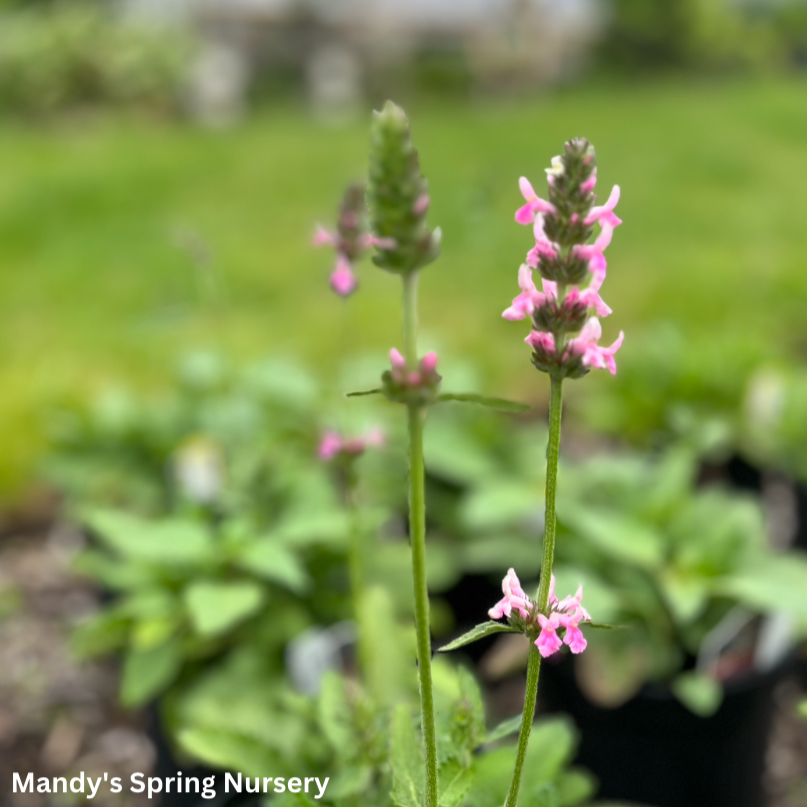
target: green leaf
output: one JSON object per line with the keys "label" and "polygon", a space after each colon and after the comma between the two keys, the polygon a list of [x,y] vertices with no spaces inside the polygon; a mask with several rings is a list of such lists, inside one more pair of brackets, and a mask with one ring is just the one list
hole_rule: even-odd
{"label": "green leaf", "polygon": [[454,650],[494,634],[506,632],[520,632],[519,629],[512,627],[507,624],[491,621],[489,622],[480,624],[448,644],[440,648],[438,652],[446,652]]}
{"label": "green leaf", "polygon": [[347,392],[346,397],[356,397],[373,395],[378,394],[383,394],[383,390],[380,388],[376,388],[378,389],[374,389],[363,391],[359,391],[348,393]]}
{"label": "green leaf", "polygon": [[70,646],[73,653],[80,658],[87,658],[108,653],[125,645],[128,636],[129,620],[119,609],[115,608],[110,610],[100,612],[77,626],[70,636]]}
{"label": "green leaf", "polygon": [[576,805],[587,804],[589,800],[596,792],[597,788],[595,779],[587,770],[573,769],[562,774],[558,782],[559,802],[562,807],[572,807]]}
{"label": "green leaf", "polygon": [[200,582],[191,584],[184,590],[184,597],[195,631],[204,636],[211,636],[221,634],[253,614],[260,608],[264,599],[264,590],[258,583],[246,581],[231,583]]}
{"label": "green leaf", "polygon": [[495,742],[516,733],[520,730],[522,719],[522,715],[519,714],[500,723],[485,736],[484,743],[486,744]]}
{"label": "green leaf", "polygon": [[222,769],[242,772],[247,775],[262,776],[268,771],[283,769],[276,754],[260,742],[218,729],[192,728],[181,731],[178,738],[180,746],[188,753],[208,764]]}
{"label": "green leaf", "polygon": [[338,757],[349,758],[355,750],[356,742],[352,726],[351,712],[348,703],[344,680],[334,672],[328,672],[323,676],[317,706],[318,721],[324,735]]}
{"label": "green leaf", "polygon": [[443,393],[437,397],[437,402],[455,402],[470,403],[505,412],[523,412],[532,409],[529,405],[501,398],[481,395],[472,393]]}
{"label": "green leaf", "polygon": [[398,807],[422,807],[424,799],[425,783],[424,762],[409,709],[405,704],[401,704],[396,708],[393,718],[391,763],[393,778],[392,801]]}
{"label": "green leaf", "polygon": [[120,698],[122,705],[129,708],[143,705],[160,693],[172,682],[178,673],[181,665],[180,646],[178,640],[172,640],[152,649],[131,649],[124,660],[120,692]]}
{"label": "green leaf", "polygon": [[438,778],[441,790],[438,800],[438,807],[456,807],[464,798],[470,789],[473,783],[475,771],[471,768],[463,767],[454,761],[440,767]]}
{"label": "green leaf", "polygon": [[247,545],[240,550],[236,561],[238,565],[247,570],[251,571],[265,579],[279,584],[296,593],[303,593],[310,586],[310,578],[304,566],[293,552],[272,538],[264,538]]}
{"label": "green leaf", "polygon": [[659,568],[664,564],[665,542],[663,536],[656,530],[646,524],[632,518],[589,506],[584,509],[577,504],[573,507],[564,502],[560,516],[562,523],[580,536],[616,559],[636,564],[644,568]]}
{"label": "green leaf", "polygon": [[168,519],[152,521],[138,518],[125,513],[112,510],[92,510],[85,516],[85,522],[105,544],[127,558],[155,563],[177,565],[196,564],[209,560],[211,556],[212,544],[211,538],[205,526],[194,521],[178,519]]}
{"label": "green leaf", "polygon": [[118,556],[111,556],[106,552],[91,550],[82,551],[73,559],[72,566],[73,570],[79,574],[89,577],[101,583],[106,588],[116,591],[123,591],[142,588],[151,584],[155,576],[153,572],[143,564],[132,562],[122,562]]}
{"label": "green leaf", "polygon": [[696,671],[690,671],[678,675],[673,681],[671,686],[673,693],[679,701],[691,711],[701,717],[709,717],[717,711],[722,703],[724,694],[721,684],[712,677]]}
{"label": "green leaf", "polygon": [[305,547],[317,544],[341,544],[346,541],[349,530],[349,522],[348,515],[344,512],[339,510],[321,509],[317,511],[309,509],[294,512],[285,517],[274,531],[274,537],[288,546],[299,547]]}

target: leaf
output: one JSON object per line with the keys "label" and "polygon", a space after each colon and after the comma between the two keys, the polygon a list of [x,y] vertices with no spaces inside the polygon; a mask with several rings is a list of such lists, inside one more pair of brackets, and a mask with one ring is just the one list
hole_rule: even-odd
{"label": "leaf", "polygon": [[247,581],[232,583],[200,582],[191,584],[184,590],[184,596],[195,631],[204,636],[213,636],[224,632],[253,614],[259,609],[264,599],[264,590],[259,584]]}
{"label": "leaf", "polygon": [[359,391],[347,393],[345,397],[357,397],[373,395],[378,394],[383,394],[383,390],[380,388],[376,388],[378,389],[374,389],[363,391]]}
{"label": "leaf", "polygon": [[560,805],[563,807],[575,805],[587,804],[589,800],[597,791],[596,781],[592,774],[587,771],[579,769],[571,769],[562,774],[557,784],[558,788]]}
{"label": "leaf", "polygon": [[132,562],[121,562],[120,558],[111,556],[108,553],[89,549],[81,552],[74,558],[71,565],[74,571],[100,582],[105,588],[117,591],[136,589],[150,585],[155,577],[154,573],[143,564]]}
{"label": "leaf", "polygon": [[673,693],[679,701],[691,711],[701,717],[708,717],[714,714],[719,708],[723,700],[724,693],[721,684],[712,677],[696,671],[688,671],[677,676],[673,681],[671,687]]}
{"label": "leaf", "polygon": [[72,652],[81,659],[104,654],[125,645],[128,635],[129,619],[116,608],[98,613],[80,624],[74,629],[70,638],[70,645]]}
{"label": "leaf", "polygon": [[522,715],[519,714],[500,723],[485,736],[484,744],[492,743],[519,732],[522,721]]}
{"label": "leaf", "polygon": [[578,504],[570,506],[566,502],[560,517],[562,522],[574,532],[617,560],[627,561],[645,568],[660,568],[664,562],[665,542],[663,536],[654,528],[633,518],[588,506],[584,509]]}
{"label": "leaf", "polygon": [[281,769],[278,758],[273,752],[260,742],[218,729],[192,728],[181,731],[178,738],[180,746],[194,757],[208,764],[222,769],[242,772],[247,775],[262,776],[268,771]]}
{"label": "leaf", "polygon": [[150,562],[176,565],[197,564],[210,559],[212,547],[211,537],[203,525],[194,521],[179,519],[148,520],[138,518],[122,512],[111,510],[92,510],[85,516],[85,522],[102,542],[120,554],[128,558]]}
{"label": "leaf", "polygon": [[438,652],[448,652],[459,648],[494,634],[506,632],[520,632],[519,629],[513,627],[507,624],[491,621],[489,622],[480,624],[448,644],[440,648]]}
{"label": "leaf", "polygon": [[131,649],[124,660],[120,692],[120,699],[123,706],[131,708],[143,705],[164,690],[174,679],[178,673],[181,665],[180,646],[178,640],[172,640],[157,647],[146,649]]}
{"label": "leaf", "polygon": [[532,409],[529,405],[501,398],[481,395],[472,393],[444,393],[438,396],[437,402],[453,402],[470,403],[505,412],[523,412]]}
{"label": "leaf", "polygon": [[393,778],[392,801],[398,807],[422,807],[424,800],[425,783],[424,762],[409,709],[405,704],[401,704],[396,708],[393,718],[391,763]]}
{"label": "leaf", "polygon": [[244,569],[251,571],[265,579],[279,584],[298,594],[304,592],[310,586],[310,578],[305,568],[296,555],[287,548],[272,538],[264,538],[244,546],[239,552],[236,562]]}
{"label": "leaf", "polygon": [[330,671],[323,676],[321,683],[321,689],[317,705],[318,722],[323,734],[339,757],[349,758],[355,750],[356,742],[352,726],[352,719],[345,689],[345,682],[336,672]]}
{"label": "leaf", "polygon": [[316,511],[308,508],[291,513],[284,518],[275,530],[274,537],[288,546],[299,547],[305,547],[317,544],[341,544],[346,541],[349,530],[349,521],[348,516],[345,512],[337,510],[323,509]]}
{"label": "leaf", "polygon": [[438,800],[438,807],[456,807],[463,799],[470,789],[473,783],[475,771],[471,768],[464,767],[453,761],[441,767],[438,773],[438,779],[441,789]]}

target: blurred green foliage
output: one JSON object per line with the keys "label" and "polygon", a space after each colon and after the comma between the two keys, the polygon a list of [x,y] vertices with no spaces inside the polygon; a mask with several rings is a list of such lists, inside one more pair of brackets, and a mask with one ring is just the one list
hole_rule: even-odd
{"label": "blurred green foliage", "polygon": [[104,3],[68,2],[0,10],[0,112],[6,114],[42,115],[91,107],[139,107],[169,113],[177,111],[192,49],[189,36],[177,31],[155,28],[118,19]]}

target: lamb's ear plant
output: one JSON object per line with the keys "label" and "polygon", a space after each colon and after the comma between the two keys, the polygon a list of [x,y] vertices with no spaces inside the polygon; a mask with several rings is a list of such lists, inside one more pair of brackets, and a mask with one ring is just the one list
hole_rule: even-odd
{"label": "lamb's ear plant", "polygon": [[[622,223],[613,212],[620,195],[617,185],[604,206],[594,206],[597,171],[594,149],[584,138],[567,141],[563,154],[554,158],[548,171],[549,201],[538,198],[527,178],[521,177],[520,188],[526,202],[515,214],[517,223],[534,226],[535,244],[518,272],[521,292],[502,316],[510,321],[531,317],[533,328],[525,341],[532,349],[532,364],[550,377],[549,435],[547,449],[546,500],[540,587],[535,601],[526,595],[513,568],[503,580],[503,599],[488,612],[492,622],[484,623],[443,649],[452,649],[499,631],[523,632],[533,644],[529,655],[526,691],[514,771],[504,807],[516,807],[530,732],[534,717],[541,660],[568,645],[572,653],[581,653],[587,645],[579,624],[592,622],[581,602],[582,589],[560,601],[555,595],[552,571],[555,550],[556,518],[555,505],[561,424],[563,379],[580,379],[594,367],[616,372],[614,355],[622,343],[623,334],[608,348],[597,345],[602,332],[598,317],[589,315],[592,309],[601,317],[612,313],[598,294],[606,275],[606,262],[603,251],[609,244],[615,227]],[[543,291],[538,291],[533,280],[533,269],[541,275]],[[595,242],[588,245],[596,224],[601,226]],[[507,625],[496,621],[507,616]]]}

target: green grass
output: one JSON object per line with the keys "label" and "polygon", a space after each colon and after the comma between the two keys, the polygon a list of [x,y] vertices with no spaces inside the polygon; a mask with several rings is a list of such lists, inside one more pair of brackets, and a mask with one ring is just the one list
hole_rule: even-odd
{"label": "green grass", "polygon": [[[332,255],[308,245],[315,220],[330,224],[343,185],[365,171],[367,119],[338,129],[316,123],[297,110],[269,110],[234,131],[216,133],[128,120],[104,120],[81,126],[39,129],[0,126],[0,486],[8,490],[21,480],[43,447],[41,418],[44,405],[59,398],[82,399],[113,381],[154,388],[168,379],[178,355],[190,346],[217,346],[238,357],[291,352],[324,369],[349,348],[376,351],[381,372],[384,352],[399,341],[398,281],[366,263],[361,266],[362,290],[344,307],[326,288]],[[587,135],[597,148],[603,197],[614,182],[622,185],[621,226],[609,251],[609,276],[602,295],[616,313],[605,323],[606,339],[627,331],[619,360],[627,363],[643,329],[661,318],[679,324],[694,347],[727,334],[756,335],[774,349],[807,347],[807,283],[804,215],[807,210],[807,83],[783,81],[741,84],[665,84],[567,90],[522,102],[423,104],[410,110],[415,140],[433,193],[431,221],[444,227],[443,258],[424,272],[422,287],[424,342],[481,366],[487,391],[534,396],[545,393],[545,383],[529,366],[524,324],[506,323],[499,314],[516,292],[516,271],[531,243],[530,231],[513,223],[521,173],[543,186],[543,169],[568,136]],[[174,241],[181,229],[196,231],[212,249],[219,295]]]}

